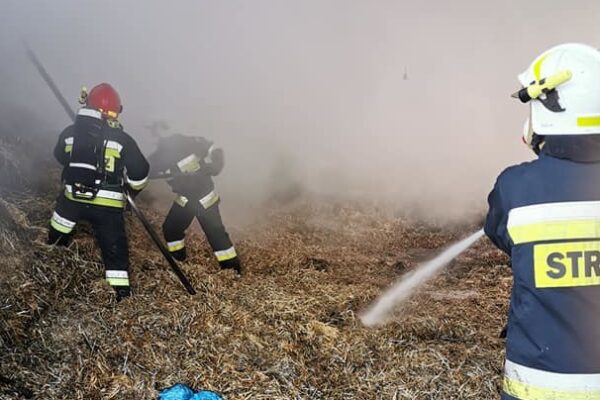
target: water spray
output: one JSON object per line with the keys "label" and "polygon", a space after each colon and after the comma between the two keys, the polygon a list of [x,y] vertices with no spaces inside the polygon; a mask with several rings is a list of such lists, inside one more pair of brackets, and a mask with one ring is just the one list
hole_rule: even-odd
{"label": "water spray", "polygon": [[482,228],[476,232],[449,247],[434,259],[417,267],[415,271],[403,277],[377,299],[360,317],[363,324],[369,327],[372,327],[384,324],[388,319],[391,312],[397,305],[407,299],[420,287],[425,283],[437,275],[442,268],[469,248],[485,234]]}

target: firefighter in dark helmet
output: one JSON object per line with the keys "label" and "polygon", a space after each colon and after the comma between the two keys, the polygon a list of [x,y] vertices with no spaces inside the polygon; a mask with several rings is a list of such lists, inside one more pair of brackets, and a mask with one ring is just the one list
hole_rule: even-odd
{"label": "firefighter in dark helmet", "polygon": [[511,256],[513,280],[506,339],[506,356],[502,400],[600,399],[600,269],[600,117],[600,52],[594,48],[580,44],[564,44],[550,49],[539,56],[518,79],[523,87],[515,96],[530,105],[530,116],[525,133],[525,142],[540,156],[533,161],[510,167],[500,175],[488,199],[490,206],[484,230],[494,244]]}
{"label": "firefighter in dark helmet", "polygon": [[220,199],[215,191],[212,177],[218,175],[224,167],[224,151],[205,138],[188,136],[177,134],[160,140],[156,152],[149,157],[152,178],[167,178],[170,186],[177,196],[163,224],[163,233],[170,252],[176,259],[182,261],[187,258],[187,252],[185,244],[185,232],[195,217],[201,226],[221,268],[234,270],[239,274],[241,270],[240,260],[221,219],[219,208]]}
{"label": "firefighter in dark helmet", "polygon": [[134,195],[145,187],[148,177],[149,166],[134,139],[125,132],[117,119],[122,110],[121,100],[117,92],[108,83],[102,83],[91,90],[88,95],[84,90],[80,102],[84,105],[78,112],[74,124],[68,127],[61,133],[54,151],[55,158],[64,166],[62,177],[64,188],[57,200],[56,208],[51,218],[48,241],[51,244],[67,245],[74,228],[79,221],[86,220],[91,224],[102,254],[106,280],[115,289],[118,300],[130,295],[128,247],[124,224],[125,190]]}

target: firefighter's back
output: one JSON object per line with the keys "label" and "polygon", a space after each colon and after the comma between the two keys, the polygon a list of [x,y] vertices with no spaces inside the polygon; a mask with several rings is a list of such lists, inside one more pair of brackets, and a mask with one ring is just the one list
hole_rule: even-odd
{"label": "firefighter's back", "polygon": [[596,317],[600,310],[600,185],[595,184],[600,176],[600,152],[598,162],[579,162],[542,153],[538,160],[509,169],[498,179],[498,186],[504,198],[508,213],[507,230],[513,245],[511,251],[514,281],[511,303],[507,341],[507,360],[538,369],[569,373],[600,373],[600,345],[596,342],[600,335],[600,323]]}

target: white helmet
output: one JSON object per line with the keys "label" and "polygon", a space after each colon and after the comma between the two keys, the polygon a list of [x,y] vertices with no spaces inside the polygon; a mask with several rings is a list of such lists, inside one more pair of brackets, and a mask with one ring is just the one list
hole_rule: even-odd
{"label": "white helmet", "polygon": [[600,52],[594,48],[583,44],[564,44],[552,48],[537,57],[528,69],[518,77],[524,88],[513,96],[524,102],[531,101],[530,129],[525,130],[534,132],[538,135],[567,135],[600,134]]}

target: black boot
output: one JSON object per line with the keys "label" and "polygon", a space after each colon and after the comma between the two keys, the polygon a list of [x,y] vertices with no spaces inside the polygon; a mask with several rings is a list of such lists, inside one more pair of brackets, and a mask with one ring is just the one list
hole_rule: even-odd
{"label": "black boot", "polygon": [[131,295],[131,290],[129,286],[116,286],[114,287],[116,294],[116,298],[117,302],[119,302],[125,298],[130,297]]}
{"label": "black boot", "polygon": [[174,251],[170,252],[174,259],[178,261],[185,261],[187,258],[187,254],[185,246],[184,248]]}
{"label": "black boot", "polygon": [[242,274],[242,268],[241,263],[239,257],[235,257],[231,259],[219,262],[221,269],[232,269],[236,272],[237,276]]}

